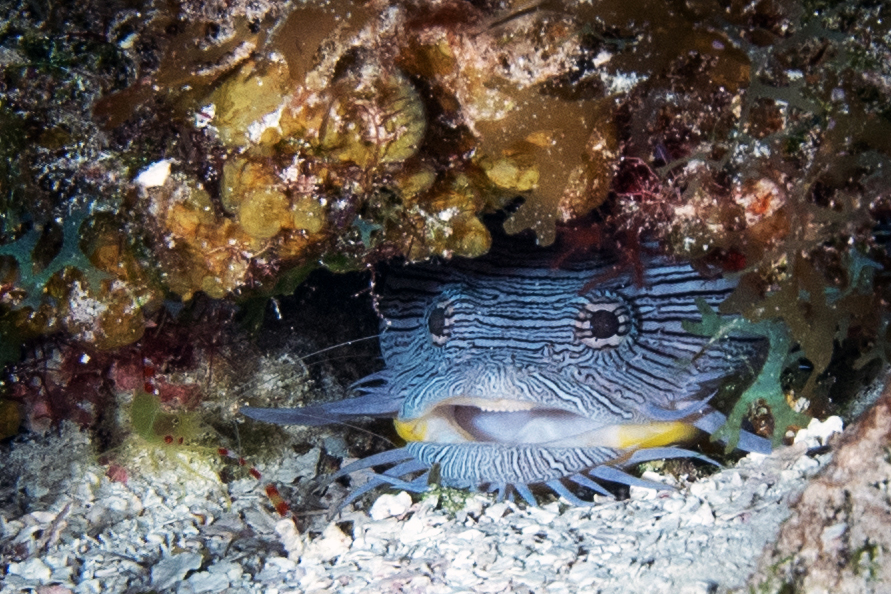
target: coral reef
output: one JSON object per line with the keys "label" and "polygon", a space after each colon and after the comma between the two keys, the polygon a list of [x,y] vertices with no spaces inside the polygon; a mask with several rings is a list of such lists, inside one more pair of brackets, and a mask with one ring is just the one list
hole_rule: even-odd
{"label": "coral reef", "polygon": [[[315,268],[364,271],[382,260],[481,255],[491,245],[483,215],[506,207],[508,233],[531,230],[541,244],[557,243],[566,255],[587,249],[614,250],[624,265],[639,270],[642,252],[657,250],[691,261],[701,272],[739,274],[740,287],[719,313],[741,315],[750,331],[769,337],[772,347],[757,383],[727,404],[735,428],[747,417],[763,433],[780,437],[810,414],[828,413],[889,357],[885,228],[889,215],[891,17],[883,4],[846,2],[668,3],[657,0],[541,3],[410,0],[400,3],[301,3],[185,1],[138,11],[131,3],[89,1],[42,10],[32,3],[10,5],[0,25],[0,364],[12,364],[0,404],[7,425],[15,412],[30,425],[46,396],[23,380],[47,360],[75,361],[86,353],[103,383],[155,340],[149,332],[165,320],[188,329],[195,319],[176,319],[180,304],[216,300],[240,304],[255,328],[269,298],[289,293]],[[72,395],[49,407],[53,421],[71,414],[90,426],[92,403]],[[706,311],[700,331],[718,335],[727,329]],[[237,335],[234,325],[221,318],[209,335]]]}

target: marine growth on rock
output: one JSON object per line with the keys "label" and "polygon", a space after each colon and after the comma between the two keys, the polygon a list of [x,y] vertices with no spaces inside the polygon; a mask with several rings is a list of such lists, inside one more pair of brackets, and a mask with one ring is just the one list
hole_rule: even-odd
{"label": "marine growth on rock", "polygon": [[[270,298],[289,294],[316,267],[340,272],[372,269],[379,261],[481,256],[492,244],[484,216],[506,208],[508,233],[531,233],[541,245],[556,244],[556,262],[585,251],[606,251],[641,280],[643,260],[653,251],[690,262],[704,276],[739,275],[738,288],[717,311],[740,316],[772,343],[770,378],[758,376],[753,390],[727,390],[725,409],[736,423],[747,417],[762,435],[781,435],[802,420],[788,411],[822,414],[838,406],[846,391],[888,359],[886,227],[889,217],[891,15],[882,3],[837,2],[669,3],[658,0],[532,3],[449,0],[299,3],[187,1],[141,10],[90,0],[42,13],[23,4],[0,23],[0,350],[0,363],[11,366],[3,394],[4,427],[17,409],[27,422],[34,390],[11,389],[45,352],[101,358],[107,378],[116,358],[152,343],[146,332],[169,320],[188,328],[202,303],[233,302],[253,321]],[[725,332],[704,310],[699,332]],[[217,335],[240,332],[222,321]]]}

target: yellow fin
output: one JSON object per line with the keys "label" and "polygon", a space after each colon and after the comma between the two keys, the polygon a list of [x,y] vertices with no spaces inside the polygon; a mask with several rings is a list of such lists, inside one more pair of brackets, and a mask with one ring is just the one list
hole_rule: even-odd
{"label": "yellow fin", "polygon": [[695,427],[687,423],[676,421],[669,422],[658,422],[643,424],[624,425],[617,427],[618,447],[637,449],[670,445],[691,440],[697,435],[698,431]]}

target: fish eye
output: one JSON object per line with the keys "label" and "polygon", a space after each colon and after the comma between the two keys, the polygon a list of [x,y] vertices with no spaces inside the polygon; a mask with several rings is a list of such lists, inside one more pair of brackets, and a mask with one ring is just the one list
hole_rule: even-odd
{"label": "fish eye", "polygon": [[442,307],[436,307],[430,314],[428,318],[428,329],[432,336],[437,337],[443,337],[445,334],[445,309]]}
{"label": "fish eye", "polygon": [[450,335],[450,317],[453,311],[451,306],[447,301],[436,305],[430,312],[427,318],[427,329],[434,344],[438,346],[444,345]]}
{"label": "fish eye", "polygon": [[592,336],[597,339],[608,339],[618,334],[620,323],[619,319],[613,311],[600,310],[592,312],[589,319],[591,332]]}
{"label": "fish eye", "polygon": [[607,299],[599,298],[587,303],[580,310],[575,323],[575,339],[595,349],[614,348],[620,345],[631,331],[632,327],[631,313],[628,307],[617,298],[613,299]]}

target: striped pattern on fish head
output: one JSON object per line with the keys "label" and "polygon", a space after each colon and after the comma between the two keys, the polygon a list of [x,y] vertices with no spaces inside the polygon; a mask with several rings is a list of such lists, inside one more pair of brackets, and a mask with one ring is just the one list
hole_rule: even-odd
{"label": "striped pattern on fish head", "polygon": [[703,278],[689,266],[654,258],[647,262],[642,286],[636,285],[629,275],[614,276],[588,289],[592,279],[609,278],[610,262],[590,261],[560,269],[526,258],[522,267],[493,255],[477,261],[461,260],[448,266],[416,265],[393,271],[386,280],[379,305],[383,316],[381,346],[390,376],[384,389],[401,404],[395,424],[413,457],[427,465],[438,464],[443,484],[463,487],[519,485],[559,480],[608,463],[621,464],[637,451],[637,458],[694,437],[696,426],[711,428],[717,414],[706,404],[724,377],[756,364],[760,342],[739,338],[715,342],[684,330],[684,321],[701,321],[698,298],[715,307],[735,288],[732,280]]}
{"label": "striped pattern on fish head", "polygon": [[[356,383],[357,398],[294,409],[242,408],[244,415],[269,422],[310,425],[345,421],[360,416],[394,416],[397,430],[407,443],[404,447],[376,454],[342,468],[335,476],[390,464],[351,494],[344,504],[381,485],[416,491],[426,490],[434,467],[443,486],[497,489],[501,495],[517,493],[534,505],[529,485],[543,484],[575,504],[583,503],[568,487],[569,482],[606,494],[594,479],[652,486],[621,471],[623,467],[648,460],[677,457],[706,457],[673,446],[691,439],[698,429],[713,433],[726,418],[707,404],[726,375],[755,370],[763,363],[763,341],[733,336],[717,341],[685,331],[684,322],[701,322],[697,299],[715,308],[735,287],[730,279],[705,279],[688,265],[657,258],[646,260],[642,284],[634,284],[630,274],[614,275],[612,263],[598,259],[566,264],[555,270],[553,252],[514,253],[501,249],[479,259],[394,267],[385,275],[378,303],[381,319],[381,348],[387,368]],[[769,441],[742,431],[738,448],[769,453]]]}

